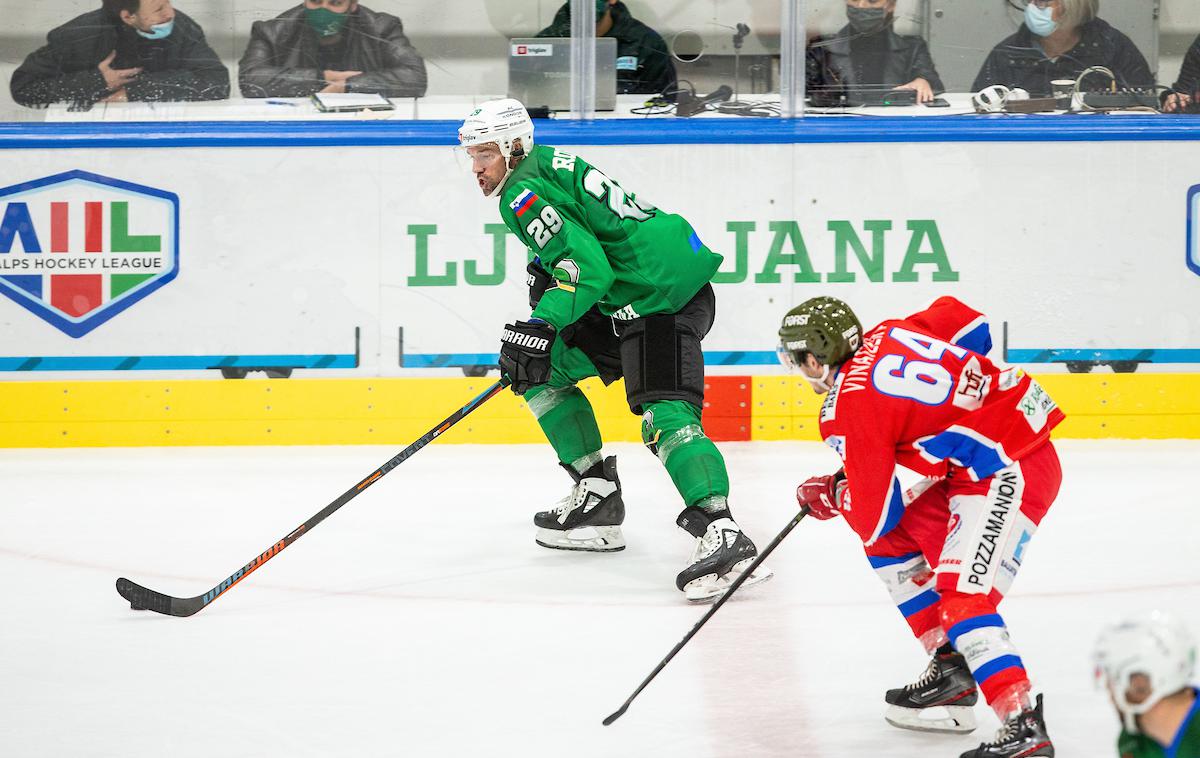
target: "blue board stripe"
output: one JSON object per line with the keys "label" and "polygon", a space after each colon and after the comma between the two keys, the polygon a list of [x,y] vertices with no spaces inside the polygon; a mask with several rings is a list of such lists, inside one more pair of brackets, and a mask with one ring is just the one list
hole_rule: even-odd
{"label": "blue board stripe", "polygon": [[0,357],[0,371],[70,371],[183,370],[231,368],[357,368],[356,356],[352,354],[336,355],[250,355],[228,356],[69,356],[47,357]]}
{"label": "blue board stripe", "polygon": [[[227,367],[280,368],[356,368],[354,354],[327,354],[321,355],[160,356],[92,356],[0,357],[0,371],[176,370],[207,369]],[[1200,350],[1009,350],[1007,360],[1013,363],[1046,363],[1072,360],[1093,361],[1124,361],[1134,360],[1150,363],[1200,363]],[[499,360],[496,353],[411,353],[403,355],[404,368],[454,368],[466,366],[496,366]],[[705,364],[721,366],[774,366],[778,363],[775,351],[706,351]]]}
{"label": "blue board stripe", "polygon": [[[558,119],[538,121],[539,142],[557,145],[907,143],[939,142],[1200,141],[1200,116],[1124,116],[1112,118],[1087,115],[1017,116],[967,116],[851,117],[680,119],[603,119],[587,122]],[[0,149],[105,147],[109,148],[355,146],[448,146],[457,144],[458,120],[312,121],[59,123],[13,122],[0,124]]]}
{"label": "blue board stripe", "polygon": [[[455,367],[483,365],[494,366],[498,364],[498,354],[492,353],[405,353],[402,364],[406,368],[432,368]],[[778,357],[774,351],[706,351],[704,354],[707,365],[778,365]]]}
{"label": "blue board stripe", "polygon": [[1200,363],[1200,349],[1008,349],[1006,359],[1009,363],[1046,363],[1070,361],[1135,361],[1149,363]]}

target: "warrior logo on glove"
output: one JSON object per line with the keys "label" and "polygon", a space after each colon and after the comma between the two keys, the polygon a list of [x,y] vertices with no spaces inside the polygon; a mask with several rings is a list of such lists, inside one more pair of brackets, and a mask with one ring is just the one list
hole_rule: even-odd
{"label": "warrior logo on glove", "polygon": [[515,394],[522,395],[531,388],[549,381],[551,373],[550,347],[555,338],[556,330],[551,324],[539,320],[519,321],[506,325],[502,333],[499,363],[501,374],[508,379]]}

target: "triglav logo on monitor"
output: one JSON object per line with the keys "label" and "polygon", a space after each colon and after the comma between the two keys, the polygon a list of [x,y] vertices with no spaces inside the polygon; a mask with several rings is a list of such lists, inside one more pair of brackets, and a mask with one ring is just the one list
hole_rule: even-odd
{"label": "triglav logo on monitor", "polygon": [[1186,258],[1187,264],[1194,274],[1200,275],[1200,184],[1190,187],[1188,195],[1187,247]]}
{"label": "triglav logo on monitor", "polygon": [[75,170],[0,189],[0,292],[71,337],[82,337],[176,277],[179,265],[178,217],[179,201],[177,194],[83,171]]}
{"label": "triglav logo on monitor", "polygon": [[549,44],[514,44],[512,47],[512,56],[534,56],[538,57],[551,56],[553,52],[553,45]]}

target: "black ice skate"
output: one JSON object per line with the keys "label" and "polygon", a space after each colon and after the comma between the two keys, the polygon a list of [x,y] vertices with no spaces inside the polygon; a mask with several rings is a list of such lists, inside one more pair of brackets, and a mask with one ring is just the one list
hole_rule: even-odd
{"label": "black ice skate", "polygon": [[1039,693],[1036,699],[1036,707],[1025,710],[1013,717],[1001,728],[994,741],[983,744],[971,751],[962,754],[960,758],[1054,758],[1055,750],[1048,736],[1043,717],[1042,697]]}
{"label": "black ice skate", "polygon": [[614,455],[594,465],[581,475],[568,466],[563,466],[575,482],[570,494],[564,498],[551,510],[537,513],[534,520],[538,528],[536,542],[542,546],[555,549],[602,552],[618,551],[626,548],[620,526],[624,519],[624,508]]}
{"label": "black ice skate", "polygon": [[[698,539],[691,560],[691,565],[677,575],[676,585],[690,602],[709,602],[720,596],[757,557],[756,547],[729,515],[728,510],[713,515],[693,506],[685,509],[677,519],[677,524]],[[761,566],[743,583],[743,587],[758,583],[769,578],[773,572]]]}
{"label": "black ice skate", "polygon": [[898,689],[887,690],[885,699],[889,706],[885,716],[886,721],[896,727],[920,731],[950,733],[966,733],[975,729],[976,725],[973,708],[978,699],[977,688],[964,657],[947,646],[935,653],[923,675],[915,682]]}

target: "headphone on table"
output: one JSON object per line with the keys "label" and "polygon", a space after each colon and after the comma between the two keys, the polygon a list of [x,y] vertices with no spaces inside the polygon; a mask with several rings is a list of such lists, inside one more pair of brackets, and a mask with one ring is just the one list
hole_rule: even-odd
{"label": "headphone on table", "polygon": [[1031,97],[1027,91],[1020,88],[1012,88],[1002,85],[990,85],[972,96],[972,102],[977,112],[986,113],[996,113],[1003,112],[1010,101],[1027,100]]}

